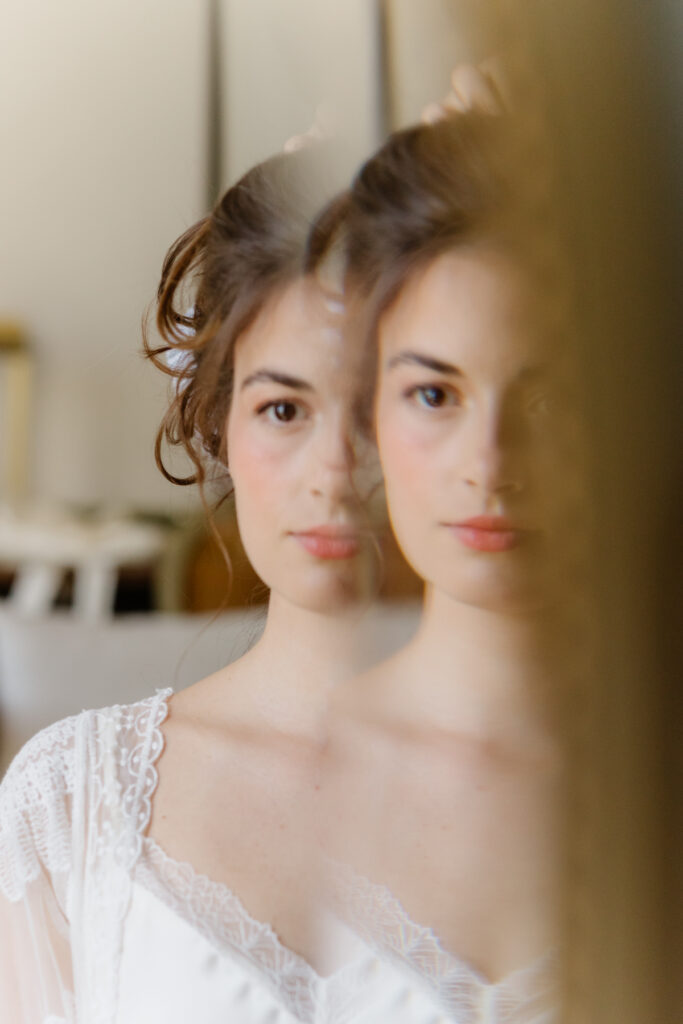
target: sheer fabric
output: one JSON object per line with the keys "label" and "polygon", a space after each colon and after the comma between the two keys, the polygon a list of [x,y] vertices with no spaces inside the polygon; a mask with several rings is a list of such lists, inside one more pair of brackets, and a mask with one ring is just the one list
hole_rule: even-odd
{"label": "sheer fabric", "polygon": [[270,926],[252,919],[233,892],[169,858],[146,834],[157,779],[156,762],[163,745],[162,726],[170,688],[136,704],[83,712],[48,728],[30,740],[13,761],[0,788],[0,1004],[4,1019],[13,1024],[206,1024],[292,1024],[435,1024],[444,1019],[429,992],[355,938],[356,955],[335,974],[322,978],[300,957],[283,946]]}
{"label": "sheer fabric", "polygon": [[28,742],[9,767],[0,789],[0,991],[8,1020],[22,1024],[56,1024],[63,1021],[111,1022],[117,987],[123,922],[131,900],[132,868],[140,852],[156,780],[154,764],[163,743],[159,726],[165,716],[165,698],[171,691],[160,691],[156,696],[134,705],[81,713],[45,729]]}
{"label": "sheer fabric", "polygon": [[399,972],[412,977],[413,984],[428,987],[436,1004],[444,1015],[442,1019],[462,1024],[552,1024],[557,1018],[559,963],[557,951],[552,950],[527,967],[515,971],[496,983],[491,983],[465,961],[443,948],[433,930],[412,920],[401,903],[386,886],[375,883],[345,864],[334,862],[330,866],[335,882],[335,895],[339,912],[355,931],[382,959],[395,965]]}

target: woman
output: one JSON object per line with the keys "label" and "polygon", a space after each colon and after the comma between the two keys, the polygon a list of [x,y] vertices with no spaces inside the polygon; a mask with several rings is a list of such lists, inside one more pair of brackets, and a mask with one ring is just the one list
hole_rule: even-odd
{"label": "woman", "polygon": [[539,1021],[552,1011],[555,976],[558,793],[561,775],[555,635],[562,493],[557,470],[559,423],[555,419],[561,358],[549,343],[557,329],[557,310],[537,260],[532,199],[517,172],[506,119],[468,113],[398,133],[360,170],[348,197],[319,222],[318,247],[343,223],[348,249],[348,289],[368,352],[368,391],[393,528],[406,558],[426,584],[423,616],[415,638],[402,650],[338,692],[327,774],[330,827],[327,838],[335,865],[340,910],[371,945],[410,972],[435,994],[449,1020],[462,1024],[478,1021]]}
{"label": "woman", "polygon": [[175,696],[168,689],[136,704],[82,713],[42,731],[23,748],[6,775],[0,797],[0,1005],[11,1024],[180,1022],[373,1020],[373,990],[385,998],[387,988],[356,941],[341,950],[320,916],[315,817],[325,704],[331,687],[366,661],[367,638],[359,604],[366,597],[373,550],[366,504],[377,483],[371,451],[355,437],[338,303],[306,265],[306,233],[320,193],[309,154],[276,158],[252,170],[222,197],[214,211],[183,235],[167,255],[159,289],[157,322],[163,344],[147,352],[167,372],[170,351],[176,391],[159,436],[183,448],[195,468],[184,482],[220,481],[229,470],[244,547],[271,594],[264,636],[245,657]]}

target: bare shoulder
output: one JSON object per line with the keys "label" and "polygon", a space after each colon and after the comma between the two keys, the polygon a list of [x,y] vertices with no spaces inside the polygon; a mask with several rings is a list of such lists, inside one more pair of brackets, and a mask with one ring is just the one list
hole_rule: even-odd
{"label": "bare shoulder", "polygon": [[227,667],[172,695],[167,702],[167,715],[163,725],[163,748],[157,763],[158,782],[153,801],[149,832],[163,843],[168,829],[176,831],[178,821],[187,820],[205,800],[211,800],[228,770],[227,759],[239,732],[239,716],[237,707],[230,713],[231,673]]}
{"label": "bare shoulder", "polygon": [[[227,669],[222,669],[215,673],[174,694],[168,701],[168,713],[164,728],[164,749],[163,758],[171,761],[176,743],[205,742],[225,723],[225,693],[230,687],[230,676]],[[218,695],[224,696],[222,702]]]}
{"label": "bare shoulder", "polygon": [[259,699],[254,696],[254,675],[249,664],[237,662],[174,696],[169,702],[169,714],[164,726],[164,749],[158,763],[158,785],[153,799],[149,834],[176,859],[191,861],[212,878],[223,867],[220,851],[230,851],[231,864],[250,864],[256,846],[271,847],[275,839],[264,837],[269,828],[273,833],[298,814],[314,786],[315,759],[320,753],[273,725]]}

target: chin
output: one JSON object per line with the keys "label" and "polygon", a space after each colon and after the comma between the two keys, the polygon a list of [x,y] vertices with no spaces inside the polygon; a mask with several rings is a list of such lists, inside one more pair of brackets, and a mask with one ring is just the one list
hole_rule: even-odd
{"label": "chin", "polygon": [[448,578],[440,574],[440,578],[434,579],[433,586],[444,592],[455,601],[499,614],[525,614],[540,611],[548,606],[550,598],[546,581],[538,566],[521,563],[517,558],[493,563],[468,566],[466,571],[449,574]]}
{"label": "chin", "polygon": [[451,598],[460,603],[499,615],[525,615],[540,612],[548,605],[548,597],[537,590],[519,587],[502,589],[470,588],[453,588],[446,591]]}
{"label": "chin", "polygon": [[312,567],[308,572],[300,572],[297,588],[283,587],[280,592],[285,597],[300,608],[326,615],[342,613],[367,599],[367,588],[363,584],[363,575],[355,561],[350,564],[333,566],[328,564]]}

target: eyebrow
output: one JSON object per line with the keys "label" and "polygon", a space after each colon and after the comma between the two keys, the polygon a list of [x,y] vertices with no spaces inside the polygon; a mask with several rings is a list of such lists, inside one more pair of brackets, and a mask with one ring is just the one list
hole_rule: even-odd
{"label": "eyebrow", "polygon": [[387,369],[392,369],[397,366],[406,364],[413,365],[417,365],[441,374],[461,377],[465,375],[459,368],[454,365],[438,359],[413,351],[404,351],[390,359],[387,365]]}
{"label": "eyebrow", "polygon": [[297,390],[313,391],[313,387],[310,383],[302,379],[285,374],[275,370],[265,369],[261,369],[246,377],[241,386],[241,391],[253,384],[266,382],[269,383],[274,383]]}

